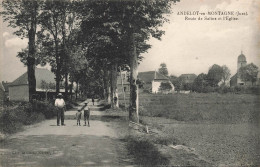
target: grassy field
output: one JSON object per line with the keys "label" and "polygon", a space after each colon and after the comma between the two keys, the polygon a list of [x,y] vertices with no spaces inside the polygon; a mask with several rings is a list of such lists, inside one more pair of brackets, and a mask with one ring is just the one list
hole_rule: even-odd
{"label": "grassy field", "polygon": [[[140,118],[142,123],[148,125],[151,129],[155,129],[160,131],[163,138],[159,143],[164,145],[179,144],[187,146],[194,149],[194,153],[211,164],[218,166],[256,166],[260,165],[260,111],[260,95],[242,94],[224,94],[210,93],[208,94],[184,94],[164,95],[140,94]],[[175,153],[174,151],[167,151],[166,154],[171,155],[171,159],[175,165],[178,159],[174,159]]]}
{"label": "grassy field", "polygon": [[[139,98],[140,104],[140,116],[161,117],[173,119],[180,121],[193,121],[217,123],[244,123],[248,122],[255,123],[259,121],[260,117],[260,95],[240,94],[222,94],[212,93],[206,94],[193,93],[189,94],[184,94],[162,95],[144,94],[140,94]],[[122,99],[121,101],[122,105],[123,103]]]}

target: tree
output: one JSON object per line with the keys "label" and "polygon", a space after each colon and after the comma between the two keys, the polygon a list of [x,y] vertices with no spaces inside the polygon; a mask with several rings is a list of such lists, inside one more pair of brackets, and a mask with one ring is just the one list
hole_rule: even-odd
{"label": "tree", "polygon": [[222,73],[223,71],[222,75],[222,79],[224,83],[224,85],[226,85],[226,81],[230,78],[231,75],[230,70],[226,65],[223,65],[222,68]]}
{"label": "tree", "polygon": [[209,85],[209,86],[214,87],[218,86],[218,84],[222,79],[223,75],[223,71],[222,67],[216,64],[212,65],[214,66],[211,66],[208,72],[207,77]]}
{"label": "tree", "polygon": [[159,91],[164,92],[166,91],[167,92],[171,90],[172,90],[172,85],[168,82],[161,82],[159,89]]}
{"label": "tree", "polygon": [[239,72],[239,77],[240,77],[242,81],[247,82],[251,82],[253,86],[253,84],[256,80],[257,82],[258,68],[255,64],[251,63],[247,65],[240,68],[238,74]]}
{"label": "tree", "polygon": [[159,73],[165,76],[168,76],[168,71],[167,67],[165,63],[162,63],[160,64]]}
{"label": "tree", "polygon": [[47,95],[48,93],[52,88],[54,91],[55,87],[55,83],[50,83],[52,82],[47,83],[46,81],[42,80],[41,81],[41,87],[44,91],[45,89],[45,97],[46,101],[48,97]]}
{"label": "tree", "polygon": [[[122,13],[123,13],[123,22],[125,26],[129,41],[129,45],[130,75],[130,96],[129,117],[131,121],[139,122],[138,111],[138,105],[139,105],[137,100],[138,98],[136,80],[137,82],[138,66],[138,57],[140,53],[136,51],[140,43],[148,40],[151,36],[155,38],[160,39],[160,38],[164,32],[159,29],[167,20],[164,16],[164,14],[170,13],[171,9],[172,2],[175,2],[175,0],[171,1],[172,0],[159,1],[155,0],[147,1],[139,1],[124,1],[123,9]],[[145,49],[141,51],[146,51]]]}
{"label": "tree", "polygon": [[29,101],[32,102],[32,97],[34,93],[35,95],[36,89],[35,68],[35,51],[36,53],[35,43],[37,30],[37,26],[39,21],[40,8],[41,2],[36,0],[6,0],[2,2],[3,12],[2,10],[1,14],[3,17],[3,21],[7,21],[8,22],[10,27],[19,29],[14,32],[14,34],[15,34],[21,38],[28,38],[28,55],[26,59],[27,63],[28,82],[29,88]]}
{"label": "tree", "polygon": [[207,78],[207,74],[202,73],[198,75],[194,81],[192,86],[192,90],[196,92],[205,92],[205,89],[208,85]]}

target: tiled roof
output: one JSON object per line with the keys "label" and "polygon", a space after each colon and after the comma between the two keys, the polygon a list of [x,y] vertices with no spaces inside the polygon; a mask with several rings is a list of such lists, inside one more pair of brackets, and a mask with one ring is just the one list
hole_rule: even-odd
{"label": "tiled roof", "polygon": [[[36,87],[37,88],[41,88],[41,84],[42,80],[46,81],[48,83],[56,83],[55,81],[55,77],[54,73],[53,73],[47,69],[35,68]],[[28,75],[26,71],[24,74],[23,74],[11,83],[11,86],[16,85],[27,85],[28,83]]]}
{"label": "tiled roof", "polygon": [[154,79],[157,80],[168,80],[168,78],[161,74],[157,72],[153,71],[150,71],[146,72],[139,72],[138,77],[140,80],[145,82],[146,83],[151,83]]}

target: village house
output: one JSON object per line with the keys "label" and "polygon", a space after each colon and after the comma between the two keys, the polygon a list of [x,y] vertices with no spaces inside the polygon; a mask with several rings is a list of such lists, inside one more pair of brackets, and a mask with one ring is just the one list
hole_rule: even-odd
{"label": "village house", "polygon": [[174,91],[174,86],[169,79],[165,76],[161,74],[156,71],[150,71],[146,72],[139,72],[138,77],[138,78],[143,84],[143,89],[146,90],[151,90],[152,93],[159,93],[160,91],[159,89],[161,85],[161,83],[169,83],[171,85],[172,89],[169,91],[163,93],[173,93]]}
{"label": "village house", "polygon": [[[12,82],[9,86],[9,96],[10,100],[15,101],[29,101],[29,92],[28,77],[28,73],[26,72]],[[55,77],[54,73],[53,73],[47,69],[37,68],[35,68],[36,88],[36,94],[35,96],[43,98],[45,97],[46,88],[45,90],[42,86],[42,81],[44,81],[47,83],[51,83],[55,84]],[[51,99],[56,94],[56,90],[55,89],[51,89],[49,90],[48,91],[48,95]],[[60,92],[64,92],[64,89],[61,89]]]}
{"label": "village house", "polygon": [[[163,93],[170,93],[174,92],[174,86],[167,77],[155,71],[149,71],[147,72],[139,72],[138,75],[138,79],[137,84],[138,84],[140,89],[143,90],[148,90],[152,93],[158,93],[160,92],[159,88],[162,82],[164,83],[168,83],[172,86],[172,90]],[[117,90],[119,94],[119,95],[123,93],[123,89],[126,94],[129,94],[130,90],[129,76],[129,72],[124,71],[124,72],[118,74],[117,83]]]}

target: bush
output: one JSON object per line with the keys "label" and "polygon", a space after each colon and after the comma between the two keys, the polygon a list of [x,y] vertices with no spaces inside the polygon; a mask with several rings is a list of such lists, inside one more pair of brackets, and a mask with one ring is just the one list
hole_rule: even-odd
{"label": "bush", "polygon": [[57,112],[57,108],[51,103],[50,103],[47,101],[36,101],[34,104],[33,108],[35,112],[42,113],[45,117],[47,119],[54,118],[52,117],[56,116]]}
{"label": "bush", "polygon": [[23,125],[29,125],[40,122],[46,118],[48,119],[51,118],[56,115],[57,109],[54,105],[53,105],[48,102],[36,101],[32,104],[27,102],[20,102],[18,106],[15,108],[4,108],[4,109],[0,114],[0,131],[6,134],[7,133],[9,134],[14,133],[22,129]]}

